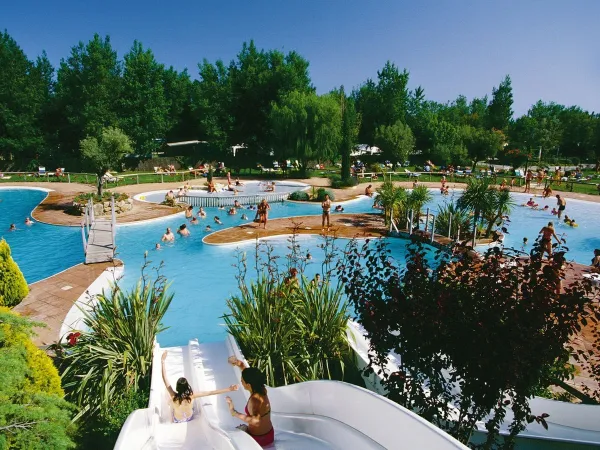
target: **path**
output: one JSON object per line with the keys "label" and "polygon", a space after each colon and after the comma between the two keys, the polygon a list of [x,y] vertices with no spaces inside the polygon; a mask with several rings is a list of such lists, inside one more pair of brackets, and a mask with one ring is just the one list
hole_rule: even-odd
{"label": "path", "polygon": [[[223,244],[230,244],[246,240],[292,234],[295,229],[297,234],[323,234],[321,224],[321,216],[299,216],[301,217],[274,219],[269,221],[265,230],[256,223],[252,222],[215,232],[206,236],[203,240],[204,243],[216,245]],[[333,236],[346,238],[361,237],[379,237],[385,234],[385,229],[382,216],[377,214],[331,214],[331,226],[328,234]]]}
{"label": "path", "polygon": [[30,292],[28,296],[12,310],[35,321],[46,323],[46,327],[33,329],[38,334],[32,339],[37,346],[44,346],[52,344],[58,341],[61,327],[70,309],[77,300],[100,275],[105,269],[123,264],[118,259],[114,262],[88,265],[80,264],[48,278],[29,285]]}

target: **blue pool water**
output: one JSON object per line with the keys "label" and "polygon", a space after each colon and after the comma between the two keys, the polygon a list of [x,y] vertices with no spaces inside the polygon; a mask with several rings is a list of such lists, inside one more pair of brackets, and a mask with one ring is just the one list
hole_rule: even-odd
{"label": "blue pool water", "polygon": [[[228,246],[203,245],[204,229],[208,223],[215,230],[241,224],[241,213],[245,212],[252,220],[255,211],[240,211],[238,215],[230,216],[216,208],[206,208],[207,216],[199,225],[188,225],[191,232],[190,238],[177,238],[175,244],[166,244],[162,250],[154,250],[166,227],[176,228],[186,222],[183,213],[144,223],[119,226],[117,234],[117,257],[124,261],[126,268],[123,287],[132,287],[139,277],[145,251],[155,265],[164,261],[163,274],[171,281],[175,298],[164,320],[170,328],[159,336],[160,343],[167,346],[185,344],[191,337],[205,341],[221,339],[224,335],[221,316],[226,312],[226,299],[237,291],[234,268],[236,248],[248,252],[249,260],[254,251],[254,241]],[[22,224],[24,219],[45,196],[45,192],[29,190],[0,190],[0,232],[10,243],[16,260],[30,283],[46,277],[82,261],[83,256],[78,228],[50,226],[38,223],[29,228]],[[594,248],[600,248],[600,239],[597,233],[600,216],[600,205],[568,199],[566,213],[577,220],[579,228],[571,228],[554,220],[559,235],[564,233],[570,249],[568,258],[588,265]],[[506,245],[520,247],[523,237],[528,237],[531,244],[544,224],[555,218],[547,213],[517,206],[511,215],[511,221],[505,241]],[[271,204],[270,218],[320,214],[320,205],[288,202]],[[300,236],[302,249],[311,252],[313,258],[307,267],[305,275],[310,278],[321,269],[324,253],[318,246],[323,240],[317,236]],[[372,212],[372,199],[364,198],[343,203],[345,213]],[[389,243],[393,255],[401,261],[406,251],[406,241],[390,238]],[[289,253],[285,237],[270,240],[280,257]],[[434,214],[437,204],[457,199],[459,192],[443,199],[437,192],[429,206]],[[530,196],[515,194],[516,204],[524,203]],[[20,229],[15,232],[7,232],[9,225],[14,222]],[[218,225],[213,222],[214,215],[219,215],[224,225]],[[538,200],[540,204],[554,206],[554,198],[546,202]],[[345,240],[340,240],[340,245],[345,245]]]}
{"label": "blue pool water", "polygon": [[[48,225],[37,222],[30,226],[24,225],[25,217],[31,217],[31,211],[46,197],[47,193],[39,190],[11,189],[0,189],[0,239],[4,238],[10,245],[13,257],[21,269],[28,283],[33,283],[82,262],[83,252],[80,229],[76,227],[65,227]],[[10,232],[9,227],[13,223],[17,226],[17,230]]]}

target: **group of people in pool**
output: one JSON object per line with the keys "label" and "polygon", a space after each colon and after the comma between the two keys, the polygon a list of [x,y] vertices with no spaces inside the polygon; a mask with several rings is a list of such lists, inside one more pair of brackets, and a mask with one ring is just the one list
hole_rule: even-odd
{"label": "group of people in pool", "polygon": [[[558,208],[554,208],[550,211],[548,204],[541,208],[539,204],[534,201],[533,196],[525,203],[520,206],[529,207],[535,210],[548,211],[553,215],[557,216],[560,221],[562,214],[566,208],[566,199],[560,196],[561,195],[556,195]],[[575,220],[565,215],[565,219],[564,222],[569,225],[574,227],[578,226],[575,222]]]}
{"label": "group of people in pool", "polygon": [[[25,225],[29,226],[34,224],[34,221],[32,220],[28,217],[27,216],[24,222]],[[16,224],[12,223],[9,227],[9,231],[17,231],[17,229]]]}
{"label": "group of people in pool", "polygon": [[[235,356],[228,357],[228,363],[241,369],[241,386],[250,393],[250,397],[246,405],[243,414],[237,411],[232,400],[228,395],[225,399],[231,415],[242,422],[238,428],[246,432],[261,446],[267,446],[274,442],[275,435],[271,417],[271,406],[266,387],[266,379],[263,373],[257,368],[249,367],[242,361],[238,360]],[[227,388],[212,391],[194,392],[187,379],[183,377],[179,378],[174,389],[168,381],[165,364],[167,356],[166,350],[162,356],[162,376],[164,384],[171,400],[173,423],[190,422],[194,416],[193,400],[197,398],[221,394],[238,390],[238,385],[232,385]]]}

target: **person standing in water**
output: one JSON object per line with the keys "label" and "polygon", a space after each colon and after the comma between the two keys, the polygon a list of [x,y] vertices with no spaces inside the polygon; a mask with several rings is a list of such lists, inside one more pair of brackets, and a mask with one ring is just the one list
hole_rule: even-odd
{"label": "person standing in water", "polygon": [[326,194],[321,206],[322,206],[322,228],[324,232],[325,230],[325,222],[327,222],[327,231],[329,231],[330,225],[330,217],[331,201],[328,194]]}
{"label": "person standing in water", "polygon": [[553,222],[549,222],[548,225],[542,228],[539,233],[542,237],[540,242],[541,246],[541,256],[543,257],[544,252],[548,254],[548,259],[552,259],[552,237],[554,237],[559,245],[561,243],[560,239],[556,234],[554,228]]}
{"label": "person standing in water", "polygon": [[558,193],[556,196],[557,200],[558,210],[558,218],[560,221],[562,214],[562,212],[565,210],[566,206],[566,199],[562,198]]}

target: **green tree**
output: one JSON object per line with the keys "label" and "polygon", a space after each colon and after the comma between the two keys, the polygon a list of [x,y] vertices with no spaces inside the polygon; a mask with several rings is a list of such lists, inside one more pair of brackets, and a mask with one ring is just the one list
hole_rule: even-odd
{"label": "green tree", "polygon": [[167,69],[163,70],[162,76],[165,99],[167,107],[166,132],[166,140],[170,142],[175,142],[198,139],[203,140],[208,137],[202,133],[197,118],[194,114],[194,106],[197,100],[198,82],[192,82],[186,68],[181,72],[177,72],[172,66]]}
{"label": "green tree", "polygon": [[422,102],[423,90],[417,91],[419,101],[411,100],[407,87],[409,74],[406,70],[400,72],[397,66],[387,60],[384,66],[377,74],[377,83],[369,79],[357,90],[353,93],[356,103],[357,110],[361,116],[361,127],[359,133],[359,139],[366,144],[373,144],[377,130],[381,125],[389,126],[399,122],[406,123],[409,107],[414,106],[415,102]]}
{"label": "green tree", "polygon": [[86,136],[99,137],[104,127],[117,125],[119,121],[118,110],[121,91],[121,66],[112,47],[108,36],[103,39],[96,33],[92,40],[85,44],[81,42],[72,48],[70,57],[62,60],[57,75],[57,84],[56,89],[57,105],[61,114],[61,125],[59,131],[59,139],[62,156],[74,165],[80,159],[79,144]]}
{"label": "green tree", "polygon": [[108,170],[119,166],[125,155],[132,152],[131,142],[128,136],[123,133],[119,128],[109,127],[102,130],[101,134],[99,139],[92,137],[85,138],[80,144],[82,154],[89,166],[97,176],[98,180],[97,188],[99,197],[101,197],[104,183],[103,177]]}
{"label": "green tree", "polygon": [[228,112],[232,119],[231,133],[229,137],[229,144],[245,144],[247,148],[244,153],[249,157],[253,159],[253,163],[269,157],[270,150],[269,145],[271,132],[269,122],[269,117],[272,105],[291,92],[309,93],[314,91],[311,85],[308,70],[309,63],[296,52],[291,52],[286,55],[276,50],[266,51],[257,49],[253,41],[244,44],[236,60],[231,62],[228,69],[228,77],[231,99]]}
{"label": "green tree", "polygon": [[468,126],[463,126],[461,130],[463,141],[470,157],[473,163],[473,170],[476,169],[477,162],[486,160],[494,157],[504,148],[505,140],[504,134],[498,130],[492,130],[478,129]]}
{"label": "green tree", "polygon": [[383,208],[384,219],[386,226],[390,225],[392,218],[398,220],[406,216],[406,207],[408,195],[406,190],[403,187],[397,186],[390,180],[387,178],[377,190],[378,196],[374,199],[380,207]]}
{"label": "green tree", "polygon": [[308,166],[309,161],[332,159],[338,152],[341,140],[341,125],[342,121],[339,100],[336,96],[330,94],[319,96],[313,93],[304,93],[296,91],[284,97],[280,102],[273,105],[270,117],[272,129],[273,140],[277,156],[282,159],[293,157],[299,159],[305,171]]}
{"label": "green tree", "polygon": [[12,257],[10,248],[7,242],[3,238],[0,241],[0,306],[13,307],[19,304],[29,293],[28,286],[24,277],[20,269]]}
{"label": "green tree", "polygon": [[388,126],[384,125],[377,128],[375,136],[375,144],[382,149],[384,156],[395,162],[397,161],[402,162],[408,159],[409,154],[413,151],[415,144],[415,139],[409,126],[400,121]]}
{"label": "green tree", "polygon": [[351,152],[357,141],[358,131],[360,124],[360,117],[358,117],[353,99],[346,97],[343,85],[338,92],[333,95],[338,95],[340,99],[340,107],[342,116],[340,148],[339,152],[341,156],[341,178],[342,182],[349,182],[351,175],[350,171],[351,161]]}
{"label": "green tree", "polygon": [[151,50],[145,50],[140,42],[135,41],[129,53],[125,54],[122,82],[122,89],[119,102],[120,127],[131,139],[136,153],[148,157],[161,143],[155,139],[163,139],[167,130],[168,122],[168,105],[165,95],[163,73],[163,66],[157,63]]}
{"label": "green tree", "polygon": [[60,377],[50,358],[31,341],[32,327],[41,325],[30,321],[12,312],[5,307],[0,307],[0,383],[0,448],[5,449],[42,450],[49,449],[54,450],[74,448],[72,439],[74,427],[71,421],[74,408],[64,400]]}
{"label": "green tree", "polygon": [[504,79],[497,88],[493,88],[491,101],[488,107],[487,115],[488,127],[504,131],[507,131],[512,119],[513,112],[512,108],[513,102],[513,96],[510,76],[506,75]]}
{"label": "green tree", "polygon": [[44,147],[44,137],[39,119],[47,99],[45,93],[51,88],[46,83],[50,80],[45,76],[43,64],[48,60],[42,56],[36,65],[28,60],[25,54],[12,37],[6,32],[0,32],[0,91],[0,159],[5,161],[5,164],[28,165]]}

